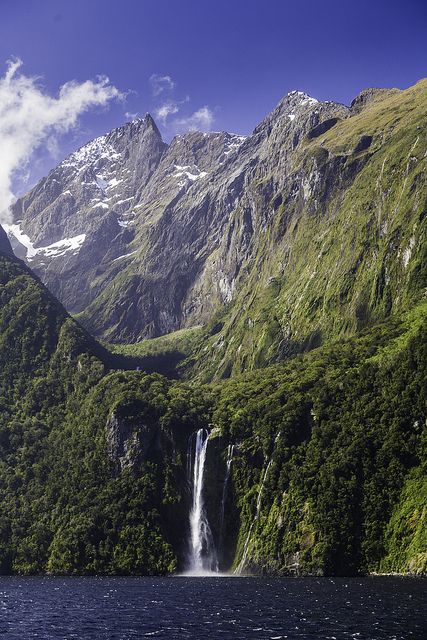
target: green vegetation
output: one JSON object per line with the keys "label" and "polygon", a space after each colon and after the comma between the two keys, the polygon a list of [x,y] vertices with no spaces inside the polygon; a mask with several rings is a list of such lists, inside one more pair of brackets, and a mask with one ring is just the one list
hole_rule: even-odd
{"label": "green vegetation", "polygon": [[188,435],[202,426],[215,425],[216,435],[208,449],[208,510],[214,533],[218,537],[218,507],[222,494],[227,444],[236,444],[226,508],[223,559],[226,566],[239,563],[256,507],[259,485],[270,460],[258,516],[247,547],[247,568],[265,572],[351,574],[373,570],[426,572],[425,484],[422,475],[425,452],[422,437],[425,425],[426,305],[421,303],[401,320],[392,319],[361,332],[359,336],[293,358],[283,363],[210,386],[170,381],[160,375],[134,371],[108,371],[106,353],[66,315],[62,308],[19,261],[0,256],[0,568],[3,573],[124,573],[163,574],[182,566],[185,549],[188,497],[185,472]]}
{"label": "green vegetation", "polygon": [[[0,249],[0,572],[9,573],[165,574],[182,567],[187,536],[189,499],[186,477],[186,452],[189,435],[202,426],[213,431],[207,454],[207,509],[214,536],[222,539],[221,560],[224,567],[236,569],[244,556],[244,569],[269,573],[346,575],[370,572],[427,573],[426,400],[427,329],[426,274],[426,149],[425,144],[426,80],[404,92],[383,93],[357,115],[303,144],[287,186],[298,182],[306,187],[293,200],[268,188],[277,215],[257,239],[255,264],[244,267],[236,298],[205,325],[134,345],[99,346],[67,313],[20,261],[9,256],[3,233]],[[228,448],[235,445],[222,532],[218,526]],[[269,175],[251,184],[253,198],[263,202]]]}
{"label": "green vegetation", "polygon": [[[364,332],[359,337],[297,357],[284,364],[221,384],[220,399],[214,411],[214,421],[230,441],[238,443],[238,452],[233,469],[233,484],[241,519],[235,566],[239,561],[254,513],[261,478],[270,460],[271,465],[265,479],[260,515],[253,529],[248,554],[248,567],[264,571],[341,574],[383,570],[426,572],[426,525],[421,475],[425,456],[425,422],[427,343],[425,305],[422,319],[415,334],[405,322],[389,321]],[[403,345],[400,350],[386,350],[390,343]]]}
{"label": "green vegetation", "polygon": [[[0,568],[2,572],[36,573],[48,571],[59,573],[164,573],[175,569],[178,540],[174,533],[175,550],[171,548],[169,532],[184,507],[178,489],[185,482],[180,451],[174,449],[204,418],[203,406],[183,388],[175,389],[163,376],[129,372],[108,373],[100,357],[106,353],[69,318],[60,306],[20,262],[0,256],[0,408]],[[135,441],[137,455],[121,462],[120,446],[114,448],[114,418],[118,429],[130,422],[142,439]],[[143,437],[148,432],[156,434],[145,447]],[[112,430],[110,451],[107,445],[109,423]]]}
{"label": "green vegetation", "polygon": [[139,343],[127,344],[116,344],[106,345],[114,353],[130,356],[141,357],[149,355],[153,355],[164,354],[172,352],[178,352],[184,355],[188,355],[201,334],[201,327],[191,327],[193,328],[182,329],[175,332],[157,338],[149,339]]}
{"label": "green vegetation", "polygon": [[[193,349],[191,375],[201,381],[217,380],[275,363],[297,353],[354,335],[363,328],[394,315],[399,316],[424,298],[427,281],[426,231],[427,147],[421,131],[425,128],[427,109],[427,79],[404,91],[382,94],[358,114],[341,121],[323,135],[302,145],[280,194],[272,177],[264,176],[260,182],[254,181],[251,194],[254,201],[265,202],[265,191],[272,195],[264,208],[276,210],[271,223],[255,240],[256,254],[252,265],[246,265],[237,284],[238,293],[228,307],[219,311],[213,324],[222,328],[215,332],[205,331],[205,339]],[[358,151],[358,143],[365,136],[373,137],[369,148]],[[298,197],[288,195],[298,186]]]}

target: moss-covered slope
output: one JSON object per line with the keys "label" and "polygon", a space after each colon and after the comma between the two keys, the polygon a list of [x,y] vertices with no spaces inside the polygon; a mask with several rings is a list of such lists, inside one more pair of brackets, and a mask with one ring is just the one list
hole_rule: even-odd
{"label": "moss-covered slope", "polygon": [[361,329],[389,316],[408,310],[424,296],[427,286],[426,259],[427,189],[426,141],[424,133],[427,123],[427,81],[423,80],[406,91],[374,92],[370,102],[320,135],[306,138],[298,147],[288,164],[280,185],[273,168],[251,184],[251,199],[269,213],[269,222],[252,242],[253,259],[248,262],[237,283],[237,294],[226,308],[217,315],[207,327],[200,347],[193,350],[190,372],[203,380],[225,377],[281,360],[294,353],[355,334]]}
{"label": "moss-covered slope", "polygon": [[344,574],[377,571],[426,572],[425,448],[426,422],[426,306],[424,302],[401,321],[389,321],[362,333],[358,339],[353,338],[293,359],[288,363],[221,384],[220,398],[214,412],[214,421],[225,438],[222,456],[227,442],[235,444],[235,458],[232,466],[231,503],[229,512],[230,542],[235,550],[233,568],[266,572]]}
{"label": "moss-covered slope", "polygon": [[[189,496],[186,474],[186,452],[189,435],[201,427],[211,430],[205,480],[208,514],[224,568],[280,573],[351,574],[368,571],[426,572],[426,532],[423,475],[425,459],[426,308],[422,303],[400,320],[394,319],[365,330],[358,336],[214,386],[188,385],[141,371],[109,371],[103,351],[85,334],[20,262],[3,255],[0,261],[0,568],[3,573],[120,573],[163,574],[185,565]],[[229,444],[235,446],[228,487],[224,494],[225,464]],[[224,524],[221,528],[220,504],[225,496]]]}

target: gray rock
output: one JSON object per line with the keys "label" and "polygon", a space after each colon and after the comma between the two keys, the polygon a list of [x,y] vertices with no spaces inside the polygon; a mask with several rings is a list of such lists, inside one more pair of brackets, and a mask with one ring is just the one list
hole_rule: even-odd
{"label": "gray rock", "polygon": [[160,432],[158,428],[148,426],[142,423],[138,419],[122,415],[114,411],[108,419],[106,425],[106,432],[107,454],[113,465],[115,472],[118,473],[126,469],[136,473],[138,464],[147,459],[153,451],[160,450]]}
{"label": "gray rock", "polygon": [[27,262],[71,312],[82,312],[81,321],[95,335],[111,341],[135,341],[206,322],[216,310],[233,299],[245,275],[254,265],[260,241],[275,215],[274,195],[286,192],[291,199],[302,200],[315,192],[322,170],[308,177],[297,173],[299,149],[309,133],[327,123],[326,127],[350,114],[345,106],[329,102],[320,103],[301,92],[292,92],[284,98],[247,139],[233,134],[191,132],[174,138],[169,146],[163,142],[151,116],[133,122],[89,143],[67,158],[14,207],[14,220],[32,240],[35,250],[27,254]]}
{"label": "gray rock", "polygon": [[394,93],[400,93],[400,89],[374,88],[368,88],[363,90],[355,97],[351,103],[350,108],[351,114],[354,115],[360,113],[364,108],[368,104],[374,100],[383,98],[388,96]]}
{"label": "gray rock", "polygon": [[13,255],[13,251],[10,242],[6,233],[1,225],[0,226],[0,254],[11,256]]}

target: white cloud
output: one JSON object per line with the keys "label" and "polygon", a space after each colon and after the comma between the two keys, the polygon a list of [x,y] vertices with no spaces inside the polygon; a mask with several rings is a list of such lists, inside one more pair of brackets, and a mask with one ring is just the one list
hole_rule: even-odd
{"label": "white cloud", "polygon": [[164,126],[168,117],[170,115],[176,114],[179,110],[178,104],[173,101],[169,101],[158,107],[155,111],[155,116],[161,121]]}
{"label": "white cloud", "polygon": [[133,120],[137,118],[138,114],[138,112],[132,112],[126,111],[124,115],[129,120]]}
{"label": "white cloud", "polygon": [[23,63],[17,59],[8,62],[6,74],[0,78],[0,221],[10,221],[9,208],[13,200],[11,185],[12,177],[15,172],[23,171],[34,150],[43,143],[50,149],[54,149],[57,136],[65,133],[76,126],[78,117],[93,106],[105,106],[110,100],[121,97],[120,92],[110,84],[108,78],[100,77],[95,81],[88,80],[81,83],[74,81],[67,82],[60,88],[58,97],[52,97],[44,92],[35,79],[17,72]]}
{"label": "white cloud", "polygon": [[171,77],[172,76],[166,75],[162,76],[158,74],[152,74],[149,80],[152,88],[152,93],[155,97],[159,95],[166,90],[171,91],[174,89],[176,84]]}
{"label": "white cloud", "polygon": [[177,132],[182,131],[192,131],[196,130],[205,131],[210,131],[214,120],[214,116],[212,110],[207,106],[203,106],[188,117],[176,119],[173,124]]}

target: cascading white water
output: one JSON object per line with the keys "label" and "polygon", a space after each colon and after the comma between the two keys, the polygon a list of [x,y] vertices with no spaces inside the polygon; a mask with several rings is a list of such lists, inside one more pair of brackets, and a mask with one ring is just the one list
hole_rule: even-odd
{"label": "cascading white water", "polygon": [[221,502],[220,523],[219,546],[220,551],[222,549],[223,535],[224,524],[225,510],[225,503],[227,495],[227,491],[230,474],[234,451],[234,445],[228,445],[226,466],[226,470],[223,487],[222,498]]}
{"label": "cascading white water", "polygon": [[216,551],[210,526],[208,521],[204,504],[203,492],[204,472],[208,442],[208,432],[204,429],[199,429],[194,440],[194,435],[189,439],[188,458],[188,473],[191,480],[192,500],[190,515],[189,563],[188,571],[195,574],[201,574],[218,571],[218,564]]}
{"label": "cascading white water", "polygon": [[253,528],[259,516],[261,505],[262,495],[265,481],[269,470],[272,463],[272,458],[268,463],[262,478],[258,494],[257,500],[255,517],[254,518],[249,529],[247,537],[244,545],[242,557],[237,567],[234,572],[236,574],[241,574],[246,564],[247,558],[248,553],[250,545]]}

